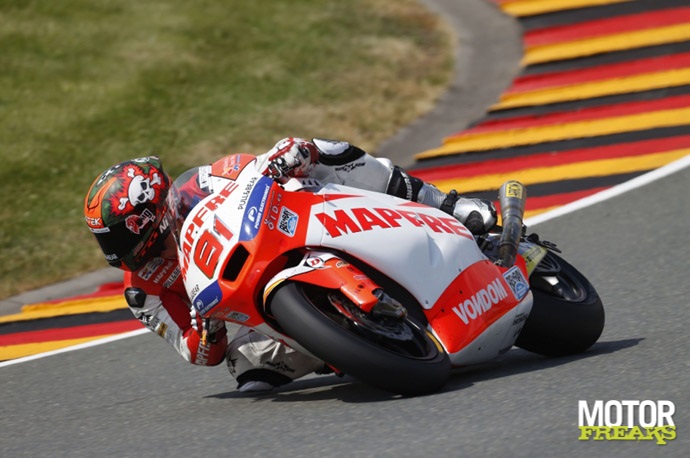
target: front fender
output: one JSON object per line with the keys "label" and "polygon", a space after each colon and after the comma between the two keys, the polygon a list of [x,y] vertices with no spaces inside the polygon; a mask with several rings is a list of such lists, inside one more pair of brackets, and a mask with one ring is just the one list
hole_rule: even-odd
{"label": "front fender", "polygon": [[291,267],[280,272],[269,281],[264,289],[263,298],[265,304],[273,289],[285,281],[293,281],[310,284],[327,289],[340,291],[363,311],[368,313],[379,301],[374,291],[381,288],[361,271],[351,264],[331,253],[309,251],[297,266]]}

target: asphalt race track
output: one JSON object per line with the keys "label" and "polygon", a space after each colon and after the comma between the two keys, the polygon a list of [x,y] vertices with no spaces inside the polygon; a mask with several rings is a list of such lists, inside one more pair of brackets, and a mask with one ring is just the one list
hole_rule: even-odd
{"label": "asphalt race track", "polygon": [[[342,377],[316,376],[300,380],[269,395],[244,395],[237,392],[224,367],[200,368],[187,365],[153,333],[0,368],[2,416],[0,420],[0,457],[159,456],[389,456],[598,457],[687,456],[690,449],[690,362],[688,261],[690,250],[687,244],[690,204],[687,194],[690,167],[604,201],[530,227],[543,238],[558,243],[565,258],[589,276],[603,298],[608,320],[600,341],[590,351],[577,357],[548,359],[515,349],[489,365],[457,371],[441,393],[417,398],[399,398]],[[578,400],[672,400],[678,437],[662,446],[652,441],[578,441]]]}
{"label": "asphalt race track", "polygon": [[[1,456],[219,456],[526,456],[602,456],[613,457],[686,456],[690,441],[690,393],[686,382],[690,376],[688,299],[690,284],[687,280],[688,247],[678,236],[687,232],[688,199],[682,198],[690,176],[689,168],[640,189],[535,227],[544,238],[560,241],[566,257],[593,280],[607,307],[607,324],[600,342],[580,357],[548,359],[515,349],[493,364],[456,374],[442,393],[403,400],[352,381],[329,375],[301,380],[272,394],[249,396],[237,393],[223,366],[210,369],[191,367],[150,334],[2,368]],[[578,442],[577,400],[611,400],[670,400],[675,402],[678,437],[664,445],[648,442]]]}

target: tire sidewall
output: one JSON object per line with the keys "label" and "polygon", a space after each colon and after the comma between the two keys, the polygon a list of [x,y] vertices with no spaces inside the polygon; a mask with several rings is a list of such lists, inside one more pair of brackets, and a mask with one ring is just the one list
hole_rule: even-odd
{"label": "tire sidewall", "polygon": [[445,384],[450,374],[450,362],[448,356],[425,330],[408,318],[409,322],[421,329],[429,344],[429,354],[423,358],[406,357],[382,348],[335,323],[318,309],[304,293],[300,283],[288,282],[276,290],[270,300],[271,312],[286,333],[296,340],[305,348],[313,354],[339,370],[361,381],[399,394],[414,395],[435,391]]}
{"label": "tire sidewall", "polygon": [[580,353],[591,347],[598,339],[603,331],[605,316],[602,301],[592,284],[576,269],[559,256],[550,253],[556,260],[560,266],[563,274],[575,279],[584,288],[584,298],[580,301],[569,301],[536,288],[532,289],[534,300],[532,309],[528,318],[515,345],[529,351],[548,356],[560,356]]}

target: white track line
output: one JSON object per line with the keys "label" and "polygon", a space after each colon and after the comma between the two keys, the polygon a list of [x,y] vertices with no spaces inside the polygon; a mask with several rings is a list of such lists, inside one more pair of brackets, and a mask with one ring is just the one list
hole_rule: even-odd
{"label": "white track line", "polygon": [[[525,220],[526,226],[532,226],[576,211],[601,202],[646,185],[690,166],[690,154],[678,160],[628,181],[574,202]],[[0,362],[0,367],[26,362],[62,353],[88,348],[147,333],[149,329],[142,329],[121,334],[53,351],[2,362]]]}
{"label": "white track line", "polygon": [[525,225],[529,227],[573,212],[601,202],[646,185],[652,182],[672,174],[690,166],[690,155],[684,157],[659,168],[630,180],[597,193],[570,203],[550,211],[535,216],[525,220]]}

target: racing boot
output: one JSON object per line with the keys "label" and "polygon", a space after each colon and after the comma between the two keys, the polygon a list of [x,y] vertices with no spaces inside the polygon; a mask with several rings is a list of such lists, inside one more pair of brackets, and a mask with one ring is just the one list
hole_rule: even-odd
{"label": "racing boot", "polygon": [[226,360],[230,374],[237,380],[239,392],[266,392],[290,382],[305,375],[323,368],[324,363],[297,351],[248,327],[240,327],[227,348]]}
{"label": "racing boot", "polygon": [[434,186],[408,174],[400,167],[395,166],[390,178],[386,193],[438,208],[454,217],[464,225],[475,235],[485,234],[497,224],[497,214],[496,209],[492,202],[484,199],[460,197],[454,189],[447,194]]}
{"label": "racing boot", "polygon": [[[492,229],[497,224],[497,212],[495,207],[491,201],[484,199],[459,197],[455,190],[451,190],[448,194],[439,208],[446,213],[450,214],[462,223],[475,235],[483,235]],[[425,184],[425,185],[437,190],[434,186]]]}

